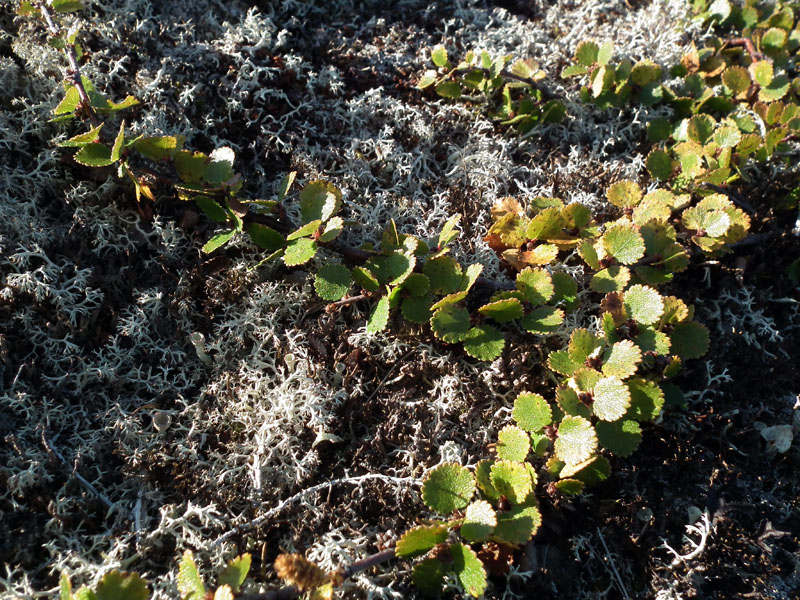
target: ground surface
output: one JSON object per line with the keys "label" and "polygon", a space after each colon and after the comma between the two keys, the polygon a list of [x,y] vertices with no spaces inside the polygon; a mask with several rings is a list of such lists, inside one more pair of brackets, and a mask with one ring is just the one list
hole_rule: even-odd
{"label": "ground surface", "polygon": [[[54,588],[63,569],[78,583],[94,584],[109,568],[135,569],[153,582],[157,597],[174,597],[177,558],[190,547],[206,570],[245,550],[254,554],[252,591],[278,586],[271,564],[280,551],[303,551],[329,569],[373,553],[424,515],[417,485],[427,469],[446,459],[471,464],[485,456],[518,391],[548,389],[536,346],[520,342],[489,366],[439,345],[427,331],[394,326],[377,337],[364,334],[365,306],[330,316],[314,295],[308,272],[271,265],[251,270],[262,256],[243,238],[209,259],[198,251],[215,226],[164,192],[151,217],[138,214],[131,189],[113,177],[66,164],[52,140],[72,133],[47,121],[58,99],[63,58],[44,46],[44,34],[3,6],[0,75],[4,91],[0,146],[0,508],[0,596],[30,598]],[[556,196],[601,210],[606,184],[624,177],[642,178],[643,116],[635,111],[602,111],[569,102],[570,119],[524,141],[485,118],[477,107],[449,103],[414,89],[432,46],[445,43],[455,54],[474,47],[536,59],[547,72],[551,92],[576,97],[557,76],[581,39],[615,40],[617,54],[670,64],[704,32],[681,24],[684,4],[642,1],[540,2],[266,2],[253,9],[242,2],[90,2],[81,14],[83,47],[92,54],[85,73],[115,99],[131,93],[143,103],[127,117],[135,132],[187,135],[187,146],[208,152],[224,144],[234,147],[248,197],[270,198],[289,169],[303,182],[324,176],[345,191],[345,215],[363,224],[346,242],[374,241],[390,217],[401,230],[431,236],[453,211],[466,215],[457,255],[479,259],[488,275],[502,277],[496,257],[482,240],[493,201],[504,196]],[[753,231],[766,236],[717,262],[694,265],[667,291],[697,305],[697,316],[713,333],[708,358],[691,362],[679,382],[687,392],[688,410],[673,410],[645,430],[644,443],[632,458],[613,461],[613,477],[575,501],[541,493],[544,524],[534,541],[520,551],[511,576],[491,581],[488,598],[797,598],[800,594],[800,455],[797,445],[782,455],[769,450],[756,425],[796,424],[800,344],[797,291],[784,274],[800,247],[791,230],[797,215],[772,208],[796,173],[765,169],[746,197],[756,210]],[[357,577],[344,588],[345,597],[411,598],[408,564],[397,562]],[[710,533],[696,557],[676,562],[667,545],[685,556],[700,538],[685,539],[692,512],[711,516]],[[261,527],[213,545],[218,536],[273,509]],[[189,340],[194,331],[204,334],[213,365],[202,363]],[[344,480],[282,507],[281,501],[333,479]],[[158,411],[171,417],[170,429],[159,435],[151,422]],[[94,495],[73,476],[73,470],[94,485]]]}

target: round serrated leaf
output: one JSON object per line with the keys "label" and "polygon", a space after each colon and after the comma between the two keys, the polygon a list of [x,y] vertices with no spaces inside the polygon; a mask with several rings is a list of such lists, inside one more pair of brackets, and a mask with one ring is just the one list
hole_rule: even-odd
{"label": "round serrated leaf", "polygon": [[450,555],[452,559],[452,568],[457,579],[467,594],[476,598],[483,595],[487,586],[487,577],[483,564],[472,549],[468,546],[460,543],[455,543],[450,546]]}
{"label": "round serrated leaf", "polygon": [[317,242],[309,238],[302,238],[291,241],[287,246],[283,258],[286,266],[297,266],[306,263],[314,257],[317,249]]}
{"label": "round serrated leaf", "polygon": [[366,332],[369,334],[375,334],[385,329],[388,323],[390,308],[390,300],[388,296],[382,296],[379,300],[368,319],[366,327]]}
{"label": "round serrated leaf", "polygon": [[466,507],[475,493],[476,485],[475,479],[468,469],[456,463],[443,463],[430,471],[423,484],[422,490],[423,500],[428,507],[439,513],[447,515],[458,509]]}
{"label": "round serrated leaf", "polygon": [[584,328],[579,328],[572,331],[568,345],[568,352],[571,359],[580,366],[595,352],[595,350],[603,343],[595,334]]}
{"label": "round serrated leaf", "polygon": [[465,351],[472,357],[484,361],[490,361],[499,357],[502,353],[505,344],[505,340],[502,333],[495,328],[489,325],[480,325],[470,329],[462,341]]}
{"label": "round serrated leaf", "polygon": [[521,320],[520,325],[527,331],[531,333],[542,334],[550,333],[559,329],[565,318],[564,310],[550,306],[542,306],[525,315]]}
{"label": "round serrated leaf", "polygon": [[408,256],[399,252],[394,252],[384,255],[380,255],[372,257],[366,262],[365,267],[374,274],[380,284],[393,286],[398,285],[404,281],[410,274],[415,266],[416,260],[414,256]]}
{"label": "round serrated leaf", "polygon": [[177,580],[178,589],[183,599],[188,600],[202,600],[206,592],[204,583],[198,572],[191,550],[186,550],[183,555],[179,565]]}
{"label": "round serrated leaf", "polygon": [[[147,582],[139,575],[135,573],[124,573],[117,570],[113,570],[105,574],[97,585],[95,596],[97,600],[147,600],[149,597],[149,591],[147,587]],[[79,595],[76,593],[75,598]]]}
{"label": "round serrated leaf", "polygon": [[341,217],[335,216],[330,219],[326,222],[322,232],[319,237],[319,242],[326,243],[332,241],[337,238],[343,229],[344,221]]}
{"label": "round serrated leaf", "polygon": [[477,462],[475,469],[475,475],[478,487],[484,497],[489,499],[492,502],[496,502],[500,496],[499,492],[495,489],[491,482],[491,469],[494,462],[491,460],[485,459]]}
{"label": "round serrated leaf", "polygon": [[607,199],[616,206],[623,208],[631,208],[637,205],[643,197],[643,193],[638,184],[630,180],[621,180],[611,185],[607,190]]}
{"label": "round serrated leaf", "polygon": [[567,465],[576,464],[586,460],[596,450],[598,441],[594,428],[588,420],[579,416],[565,416],[558,428],[558,436],[554,443],[554,449],[557,457]]}
{"label": "round serrated leaf", "polygon": [[327,264],[320,268],[316,275],[314,284],[316,293],[323,299],[331,302],[339,300],[346,295],[351,282],[350,270],[342,264]]}
{"label": "round serrated leaf", "polygon": [[559,386],[556,391],[556,400],[558,407],[565,415],[580,416],[588,419],[592,416],[591,408],[582,402],[577,392],[573,388],[565,386]]}
{"label": "round serrated leaf", "polygon": [[497,524],[493,533],[493,537],[500,541],[513,546],[519,546],[529,541],[536,532],[541,524],[542,519],[539,509],[536,505],[526,504],[513,507],[508,511],[498,515]]}
{"label": "round serrated leaf", "polygon": [[571,309],[572,306],[577,303],[577,283],[571,276],[566,273],[557,272],[552,274],[552,280],[554,287],[554,295],[550,300],[555,303],[563,301],[567,309]]}
{"label": "round serrated leaf", "polygon": [[642,439],[640,426],[635,420],[620,420],[613,422],[597,422],[597,434],[600,444],[617,456],[624,457],[630,456],[638,447]]}
{"label": "round serrated leaf", "polygon": [[434,299],[432,296],[413,297],[413,296],[403,300],[401,307],[401,313],[406,319],[414,323],[423,324],[429,323],[431,318],[431,309]]}
{"label": "round serrated leaf", "polygon": [[749,89],[752,82],[750,75],[744,67],[738,66],[730,66],[722,73],[722,80],[724,85],[728,87],[733,95],[738,95],[745,92]]}
{"label": "round serrated leaf", "polygon": [[688,122],[686,131],[689,139],[700,144],[704,144],[709,141],[714,131],[716,123],[713,117],[707,114],[699,114],[690,118]]}
{"label": "round serrated leaf", "polygon": [[659,355],[667,355],[670,351],[671,344],[669,336],[663,332],[648,328],[641,328],[640,333],[633,339],[642,352],[653,352]]}
{"label": "round serrated leaf", "polygon": [[640,421],[651,421],[656,419],[660,415],[664,402],[664,393],[661,388],[656,382],[642,378],[634,378],[625,382],[631,392],[631,405],[626,414],[626,417]]}
{"label": "round serrated leaf", "polygon": [[496,445],[497,455],[499,459],[512,461],[520,463],[524,462],[530,451],[530,437],[524,430],[519,427],[512,425],[506,425],[498,434],[498,441]]}
{"label": "round serrated leaf", "polygon": [[592,66],[597,60],[599,49],[598,45],[592,41],[581,41],[578,45],[575,51],[574,61],[581,65],[587,67]]}
{"label": "round serrated leaf", "polygon": [[504,496],[513,504],[519,504],[525,501],[533,488],[533,483],[530,475],[526,467],[521,463],[508,460],[498,460],[492,465],[490,473],[490,479],[493,486],[500,494]]}
{"label": "round serrated leaf", "polygon": [[596,273],[592,278],[590,282],[590,288],[594,291],[602,293],[606,293],[623,290],[630,279],[631,275],[630,270],[626,267],[622,265],[611,265],[611,266]]}
{"label": "round serrated leaf", "polygon": [[431,286],[431,292],[438,295],[446,295],[460,291],[460,287],[463,279],[462,269],[456,260],[448,256],[441,256],[427,261],[423,268],[423,272],[429,279]]}
{"label": "round serrated leaf", "polygon": [[571,380],[577,390],[583,392],[591,392],[598,381],[602,380],[602,374],[598,371],[589,367],[581,367],[572,374]]}
{"label": "round serrated leaf", "polygon": [[460,528],[461,536],[468,541],[472,542],[485,541],[492,532],[497,523],[497,516],[494,510],[490,504],[482,499],[474,502],[468,506],[465,512],[464,520]]}
{"label": "round serrated leaf", "polygon": [[556,489],[563,494],[568,496],[577,495],[583,492],[584,486],[584,482],[577,479],[563,479],[555,483]]}
{"label": "round serrated leaf", "polygon": [[600,419],[604,421],[615,421],[624,415],[627,411],[631,403],[631,396],[630,391],[626,385],[616,376],[601,378],[595,385],[593,391],[594,401],[592,405],[593,413]]}
{"label": "round serrated leaf", "polygon": [[707,353],[709,347],[710,339],[708,329],[703,325],[695,321],[691,321],[677,324],[670,335],[671,345],[671,352],[683,359],[690,359],[702,357]]}
{"label": "round serrated leaf", "polygon": [[736,147],[742,138],[741,132],[737,126],[733,125],[724,125],[716,130],[714,136],[714,142],[721,148],[732,148]]}
{"label": "round serrated leaf", "polygon": [[632,376],[636,371],[639,364],[642,358],[640,349],[630,340],[621,340],[613,345],[604,360],[601,370],[605,376],[616,376],[622,379]]}
{"label": "round serrated leaf", "polygon": [[766,60],[760,60],[752,63],[749,67],[749,72],[752,77],[762,88],[767,86],[772,82],[773,76],[773,66],[771,62]]}
{"label": "round serrated leaf", "polygon": [[327,181],[317,180],[309,183],[302,189],[299,195],[299,200],[302,224],[306,224],[316,220],[326,221],[338,211],[341,204],[342,195],[340,190],[334,185]]}
{"label": "round serrated leaf", "polygon": [[427,295],[430,289],[430,280],[426,275],[419,273],[411,273],[405,280],[402,285],[403,289],[407,291],[412,297],[423,297]]}
{"label": "round serrated leaf", "polygon": [[380,287],[377,279],[373,273],[364,267],[358,266],[353,268],[351,275],[356,284],[364,290],[368,292],[376,292]]}
{"label": "round serrated leaf", "polygon": [[595,455],[584,461],[575,465],[566,466],[560,471],[559,476],[563,479],[572,478],[580,480],[587,486],[594,485],[608,478],[611,471],[610,465],[607,459],[601,455]]}
{"label": "round serrated leaf", "polygon": [[483,306],[478,309],[480,313],[493,319],[498,322],[503,323],[522,317],[523,313],[523,308],[521,302],[515,298],[508,298],[492,302]]}
{"label": "round serrated leaf", "polygon": [[666,151],[658,149],[653,149],[648,155],[646,159],[646,167],[648,171],[652,176],[660,181],[667,181],[671,176],[673,168],[673,162],[671,157]]}
{"label": "round serrated leaf", "polygon": [[469,312],[465,308],[452,304],[448,304],[436,311],[430,319],[431,328],[436,337],[447,343],[456,343],[461,341],[466,337],[470,330],[471,324]]}
{"label": "round serrated leaf", "polygon": [[774,102],[784,97],[790,89],[790,80],[784,73],[777,76],[766,86],[761,87],[758,93],[759,100],[763,102]]}
{"label": "round serrated leaf", "polygon": [[651,287],[637,284],[630,287],[624,294],[623,303],[630,317],[640,324],[647,325],[655,323],[660,317],[663,312],[664,306],[663,300],[661,296],[656,290]]}
{"label": "round serrated leaf", "polygon": [[548,207],[541,211],[532,218],[526,230],[526,237],[530,240],[547,240],[554,238],[561,237],[563,227],[567,224],[561,215],[561,209],[557,207]]}
{"label": "round serrated leaf", "polygon": [[634,225],[619,224],[611,227],[603,234],[602,241],[606,251],[620,262],[624,264],[632,264],[644,256],[645,250],[644,240]]}
{"label": "round serrated leaf", "polygon": [[421,555],[426,553],[438,544],[442,543],[446,540],[449,530],[447,525],[443,524],[435,524],[415,527],[405,532],[396,543],[395,550],[397,556],[402,557],[412,557]]}
{"label": "round serrated leaf", "polygon": [[526,300],[534,305],[540,305],[545,303],[553,296],[555,289],[550,274],[543,269],[527,267],[518,273],[516,280],[516,287],[523,293]]}
{"label": "round serrated leaf", "polygon": [[773,27],[764,32],[761,38],[761,44],[763,49],[768,52],[776,52],[784,48],[787,40],[787,34],[785,30],[775,27]]}
{"label": "round serrated leaf", "polygon": [[443,562],[436,558],[427,558],[417,563],[413,566],[411,579],[414,585],[424,594],[428,596],[436,596],[440,595],[443,589],[445,577],[447,573],[447,569]]}
{"label": "round serrated leaf", "polygon": [[541,395],[534,393],[520,393],[515,400],[512,415],[515,422],[524,430],[530,432],[536,432],[541,430],[552,422],[552,410],[549,404]]}

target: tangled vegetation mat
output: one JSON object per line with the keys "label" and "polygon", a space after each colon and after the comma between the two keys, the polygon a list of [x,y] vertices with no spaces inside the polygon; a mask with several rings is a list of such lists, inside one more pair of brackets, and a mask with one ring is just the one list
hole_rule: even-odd
{"label": "tangled vegetation mat", "polygon": [[800,417],[800,299],[798,3],[656,0],[263,1],[54,0],[3,4],[0,43],[0,402],[0,595],[4,598],[191,598],[214,597],[417,598],[423,593],[494,598],[800,598]]}

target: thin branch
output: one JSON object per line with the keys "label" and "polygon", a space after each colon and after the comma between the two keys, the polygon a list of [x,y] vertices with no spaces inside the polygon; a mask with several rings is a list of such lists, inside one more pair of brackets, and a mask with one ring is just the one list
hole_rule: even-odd
{"label": "thin branch", "polygon": [[[76,51],[73,43],[69,43],[65,38],[65,44],[63,51],[67,58],[70,67],[67,72],[69,81],[74,85],[78,92],[82,105],[88,112],[91,116],[96,115],[90,99],[84,87],[81,76]],[[57,37],[61,31],[59,27],[55,22],[49,7],[46,2],[40,1],[35,3],[36,8],[38,8],[43,16],[50,34],[54,37]]]}
{"label": "thin branch", "polygon": [[65,466],[71,470],[71,474],[90,492],[98,498],[108,509],[113,510],[114,506],[110,499],[99,491],[92,483],[87,480],[73,467],[71,467],[67,460],[62,455],[45,436],[44,428],[41,428],[41,436],[42,442],[46,450],[57,458]]}
{"label": "thin branch", "polygon": [[275,507],[258,517],[244,524],[235,527],[217,538],[209,547],[215,547],[235,536],[256,529],[275,516],[288,506],[308,496],[340,484],[347,484],[356,485],[369,480],[378,480],[399,485],[421,485],[417,479],[410,477],[394,477],[377,474],[367,474],[359,476],[343,478],[316,485],[306,489],[282,501]]}
{"label": "thin branch", "polygon": [[610,565],[613,577],[620,591],[626,600],[630,600],[630,596],[625,587],[618,571],[612,554],[611,554],[599,527],[598,526],[597,532],[606,554],[608,564]]}

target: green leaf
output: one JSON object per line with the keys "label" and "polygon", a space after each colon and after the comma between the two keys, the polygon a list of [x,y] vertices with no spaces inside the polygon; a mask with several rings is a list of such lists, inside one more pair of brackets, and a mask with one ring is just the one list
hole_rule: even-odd
{"label": "green leaf", "polygon": [[541,524],[542,518],[538,507],[534,504],[523,504],[516,506],[512,506],[511,509],[498,515],[497,522],[493,536],[497,540],[512,546],[520,546],[528,542],[534,535]]}
{"label": "green leaf", "polygon": [[646,159],[646,167],[648,171],[652,176],[660,181],[667,181],[671,176],[673,168],[673,162],[671,157],[666,151],[658,149],[653,149],[648,155]]}
{"label": "green leaf", "polygon": [[600,419],[604,421],[615,421],[624,415],[627,411],[631,403],[631,396],[630,391],[626,385],[616,376],[602,378],[594,385],[593,396],[594,401],[592,407],[593,413]]}
{"label": "green leaf", "polygon": [[235,152],[229,147],[224,146],[215,149],[210,155],[207,163],[203,171],[203,180],[215,186],[229,182],[234,176],[233,166],[235,159]]}
{"label": "green leaf", "polygon": [[112,158],[112,153],[111,148],[101,143],[94,143],[82,146],[74,156],[75,161],[85,166],[98,167],[109,166],[115,162]]}
{"label": "green leaf", "polygon": [[530,437],[524,430],[519,427],[512,425],[506,425],[498,434],[498,441],[496,447],[498,458],[520,463],[524,462],[530,451]]}
{"label": "green leaf", "polygon": [[204,214],[209,218],[217,222],[223,223],[228,220],[228,214],[226,210],[218,204],[216,200],[208,196],[201,194],[193,197],[195,202]]}
{"label": "green leaf", "polygon": [[638,184],[630,180],[621,180],[611,185],[607,190],[607,199],[614,205],[623,208],[631,208],[637,205],[643,197],[643,193]]}
{"label": "green leaf", "polygon": [[351,275],[356,284],[364,290],[368,292],[376,292],[380,287],[379,282],[373,273],[363,267],[358,266],[353,268]]}
{"label": "green leaf", "polygon": [[382,296],[379,300],[368,319],[366,327],[366,332],[369,334],[374,334],[384,330],[388,323],[390,308],[389,296]]}
{"label": "green leaf", "polygon": [[202,252],[208,254],[213,252],[231,240],[237,232],[235,228],[228,231],[220,233],[212,237],[202,248]]}
{"label": "green leaf", "polygon": [[760,60],[752,63],[749,67],[749,72],[755,82],[763,88],[767,86],[772,82],[773,76],[773,66],[771,62],[766,60]]}
{"label": "green leaf", "polygon": [[660,415],[664,402],[664,393],[661,388],[656,382],[642,378],[634,378],[627,381],[626,383],[631,393],[631,405],[625,417],[634,419],[638,421],[653,421]]}
{"label": "green leaf", "polygon": [[520,323],[523,328],[530,333],[541,334],[551,333],[559,329],[564,321],[565,315],[564,311],[558,308],[548,306],[544,306],[535,309],[523,317]]}
{"label": "green leaf", "polygon": [[579,43],[575,52],[574,61],[583,66],[590,67],[596,63],[599,51],[598,45],[592,41],[584,41]]}
{"label": "green leaf", "polygon": [[600,455],[595,455],[584,461],[575,465],[566,466],[560,471],[559,476],[564,479],[573,478],[581,481],[587,486],[594,485],[603,481],[609,477],[611,470],[610,465],[607,459]]}
{"label": "green leaf", "polygon": [[435,524],[431,525],[414,527],[405,532],[396,543],[395,552],[398,557],[412,557],[419,556],[426,553],[437,545],[442,543],[446,540],[449,529],[446,524]]}
{"label": "green leaf", "polygon": [[544,209],[535,216],[531,220],[526,230],[526,237],[531,240],[548,240],[554,238],[562,237],[562,230],[566,224],[561,214],[561,209],[558,207],[550,207]]}
{"label": "green leaf", "polygon": [[597,56],[597,63],[601,65],[607,65],[613,53],[613,42],[607,41],[598,49]]}
{"label": "green leaf", "polygon": [[457,579],[467,594],[476,598],[482,596],[486,589],[487,585],[487,577],[483,564],[478,558],[476,554],[469,546],[459,543],[455,543],[450,546],[450,553],[453,563],[453,570]]}
{"label": "green leaf", "polygon": [[59,146],[64,147],[82,147],[92,143],[99,138],[100,132],[104,124],[101,123],[86,133],[77,135],[63,142],[59,143]]}
{"label": "green leaf", "polygon": [[703,324],[693,321],[676,324],[670,336],[671,342],[671,352],[683,359],[690,359],[699,358],[705,355],[709,349],[710,339],[708,330]]}
{"label": "green leaf", "polygon": [[623,340],[614,344],[608,351],[601,369],[603,374],[607,376],[616,376],[621,379],[625,379],[631,376],[635,373],[642,358],[640,349],[630,340]]}
{"label": "green leaf", "polygon": [[72,587],[70,579],[66,572],[62,572],[59,579],[59,600],[72,600]]}
{"label": "green leaf", "polygon": [[432,313],[431,308],[434,299],[430,296],[422,296],[420,297],[410,297],[403,300],[401,307],[401,312],[406,319],[412,322],[420,324],[429,324]]}
{"label": "green leaf", "polygon": [[416,86],[419,89],[424,89],[434,84],[438,78],[438,73],[434,70],[426,70],[425,72],[419,80]]}
{"label": "green leaf", "polygon": [[763,102],[774,102],[784,97],[790,89],[790,79],[784,74],[780,74],[773,79],[767,86],[762,86],[758,94],[759,99]]}
{"label": "green leaf", "polygon": [[505,340],[502,333],[495,328],[489,325],[479,325],[470,329],[462,340],[464,349],[470,356],[479,360],[487,361],[491,361],[497,358],[501,355],[505,344]]}
{"label": "green leaf", "polygon": [[289,267],[301,265],[306,263],[314,257],[317,249],[317,242],[309,238],[302,238],[291,241],[287,246],[284,255],[284,264]]}
{"label": "green leaf", "polygon": [[639,445],[642,439],[640,426],[636,421],[630,420],[620,420],[613,422],[604,422],[602,421],[597,423],[597,434],[600,444],[617,456],[624,457],[630,456],[636,449]]}
{"label": "green leaf", "polygon": [[762,35],[761,40],[762,48],[767,52],[777,52],[781,50],[785,47],[787,40],[787,33],[782,29],[775,27],[769,29]]}
{"label": "green leaf", "polygon": [[435,86],[435,90],[438,95],[444,97],[444,98],[457,99],[461,97],[462,93],[461,87],[457,82],[451,81],[444,81]]}
{"label": "green leaf", "polygon": [[96,595],[97,600],[148,600],[149,594],[146,581],[136,573],[124,573],[114,570],[105,574],[97,586]]}
{"label": "green leaf", "polygon": [[535,393],[520,393],[515,400],[512,415],[515,422],[524,430],[528,432],[537,432],[541,430],[552,422],[552,411],[550,406],[546,400],[540,395]]}
{"label": "green leaf", "polygon": [[81,101],[79,93],[76,87],[77,86],[65,84],[65,96],[56,107],[53,112],[57,115],[74,113]]}
{"label": "green leaf", "polygon": [[91,589],[84,585],[76,591],[73,595],[73,600],[98,600],[96,594]]}
{"label": "green leaf", "polygon": [[286,240],[291,241],[312,236],[318,229],[322,222],[321,220],[315,220],[307,223],[291,233],[287,235]]}
{"label": "green leaf", "polygon": [[515,298],[508,298],[495,301],[478,308],[478,312],[493,319],[498,322],[502,323],[511,321],[522,317],[523,313],[523,308],[521,302]]}
{"label": "green leaf", "polygon": [[469,291],[477,280],[483,269],[483,265],[479,263],[476,263],[469,265],[464,273],[460,287],[460,291]]}
{"label": "green leaf", "polygon": [[173,164],[181,180],[187,183],[197,183],[202,181],[203,174],[208,158],[204,153],[181,150],[174,155]]}
{"label": "green leaf", "polygon": [[468,469],[455,463],[443,463],[430,471],[423,483],[422,490],[423,501],[430,509],[441,514],[447,515],[456,510],[462,509],[467,506],[475,493],[476,485],[475,479]]}
{"label": "green leaf", "polygon": [[250,570],[252,558],[250,553],[246,553],[231,559],[219,575],[217,585],[221,587],[225,585],[229,586],[233,592],[238,592],[241,586],[244,582]]}
{"label": "green leaf", "polygon": [[437,249],[441,250],[449,245],[453,240],[457,238],[461,231],[457,229],[461,216],[460,214],[455,214],[449,218],[442,227],[437,239]]}
{"label": "green leaf", "polygon": [[596,292],[605,293],[623,290],[630,280],[631,274],[629,269],[622,265],[611,265],[610,267],[600,270],[592,277],[589,287]]}
{"label": "green leaf", "polygon": [[551,299],[555,291],[551,275],[544,269],[528,267],[519,272],[516,279],[516,287],[525,295],[525,300],[529,302],[533,305],[541,305]]}
{"label": "green leaf", "polygon": [[295,180],[296,176],[296,171],[291,171],[284,177],[282,181],[278,192],[277,201],[278,203],[282,202],[292,185]]}
{"label": "green leaf", "polygon": [[551,299],[554,303],[563,301],[566,308],[570,311],[577,303],[577,283],[568,273],[557,272],[552,274],[552,280],[554,288],[554,295]]}
{"label": "green leaf", "polygon": [[556,399],[558,407],[565,415],[577,416],[582,417],[587,419],[591,418],[592,414],[591,408],[582,402],[575,389],[567,386],[559,386],[556,390]]}
{"label": "green leaf", "polygon": [[533,489],[533,483],[530,473],[524,464],[507,460],[497,460],[492,466],[490,472],[490,478],[492,485],[497,492],[508,499],[513,504],[520,504],[524,502]]}
{"label": "green leaf", "polygon": [[301,225],[317,220],[326,221],[338,212],[341,205],[342,195],[340,190],[330,182],[322,180],[316,180],[307,184],[301,191],[299,197],[300,202],[301,220]]}
{"label": "green leaf", "polygon": [[716,125],[714,118],[707,114],[699,114],[690,118],[687,125],[687,135],[690,140],[703,144],[710,140]]}
{"label": "green leaf", "polygon": [[645,248],[643,239],[636,226],[621,224],[610,227],[603,235],[602,241],[606,251],[621,263],[626,264],[632,264],[644,256]]}
{"label": "green leaf", "polygon": [[431,59],[435,66],[440,68],[445,67],[448,63],[448,54],[446,49],[443,46],[439,46],[431,51]]}
{"label": "green leaf", "polygon": [[178,589],[182,600],[204,600],[206,591],[204,583],[198,572],[191,550],[186,550],[184,553],[179,565],[179,570],[177,578]]}
{"label": "green leaf", "polygon": [[639,323],[645,325],[649,325],[655,323],[660,317],[663,312],[664,306],[663,300],[661,296],[656,290],[651,287],[637,284],[630,287],[624,294],[623,303],[630,317]]}
{"label": "green leaf", "polygon": [[722,74],[722,80],[725,86],[727,86],[734,96],[745,93],[750,88],[752,81],[749,72],[744,67],[738,66],[729,66]]}
{"label": "green leaf", "polygon": [[558,436],[554,443],[554,449],[557,457],[568,465],[573,465],[584,461],[596,450],[598,441],[594,428],[588,420],[579,416],[565,416],[558,428]]}
{"label": "green leaf", "polygon": [[366,263],[365,266],[377,279],[380,284],[393,286],[401,284],[412,272],[416,263],[416,259],[413,255],[409,256],[398,252],[393,252],[388,254],[371,257]]}
{"label": "green leaf", "polygon": [[563,479],[555,483],[556,489],[561,493],[567,496],[577,495],[583,492],[585,483],[577,479]]}
{"label": "green leaf", "polygon": [[330,242],[340,235],[343,230],[343,226],[344,222],[342,218],[338,216],[336,216],[329,219],[326,223],[319,237],[319,243],[325,243]]}
{"label": "green leaf", "polygon": [[184,141],[184,136],[155,136],[151,137],[142,137],[136,140],[133,145],[136,150],[149,159],[157,161],[172,159],[178,151],[182,149]]}
{"label": "green leaf", "polygon": [[662,68],[658,65],[647,59],[645,59],[636,63],[632,68],[631,73],[631,79],[638,87],[643,87],[660,80],[662,75]]}
{"label": "green leaf", "polygon": [[66,13],[75,12],[82,9],[84,4],[79,0],[52,0],[51,6],[54,11],[58,13]]}
{"label": "green leaf", "polygon": [[338,301],[346,295],[351,283],[351,279],[350,270],[343,265],[337,263],[333,263],[322,266],[316,274],[314,285],[316,293],[323,299],[331,302]]}
{"label": "green leaf", "polygon": [[412,582],[424,595],[431,596],[439,596],[443,589],[445,576],[447,572],[445,565],[438,558],[427,558],[415,564],[412,569]]}
{"label": "green leaf", "polygon": [[429,279],[431,283],[431,292],[438,295],[446,295],[459,291],[463,280],[463,275],[461,267],[456,260],[448,256],[441,256],[427,261],[423,267],[423,272]]}
{"label": "green leaf", "polygon": [[274,251],[280,249],[284,246],[285,240],[282,235],[275,230],[268,226],[256,223],[250,223],[247,227],[247,232],[255,244],[260,248],[267,250]]}
{"label": "green leaf", "polygon": [[490,504],[483,500],[478,500],[469,505],[466,510],[464,520],[460,528],[460,533],[463,538],[470,542],[478,542],[487,540],[497,523],[497,516],[494,510]]}
{"label": "green leaf", "polygon": [[578,365],[582,365],[602,344],[601,340],[594,334],[584,328],[573,329],[571,334],[568,349],[569,355]]}
{"label": "green leaf", "polygon": [[431,318],[430,322],[433,333],[438,338],[447,343],[454,343],[462,341],[467,335],[470,330],[471,324],[469,312],[465,308],[451,304],[438,309]]}
{"label": "green leaf", "polygon": [[485,459],[478,462],[475,467],[475,475],[478,487],[481,491],[482,495],[493,503],[495,503],[500,498],[500,494],[494,487],[491,482],[491,468],[494,462],[490,460]]}

